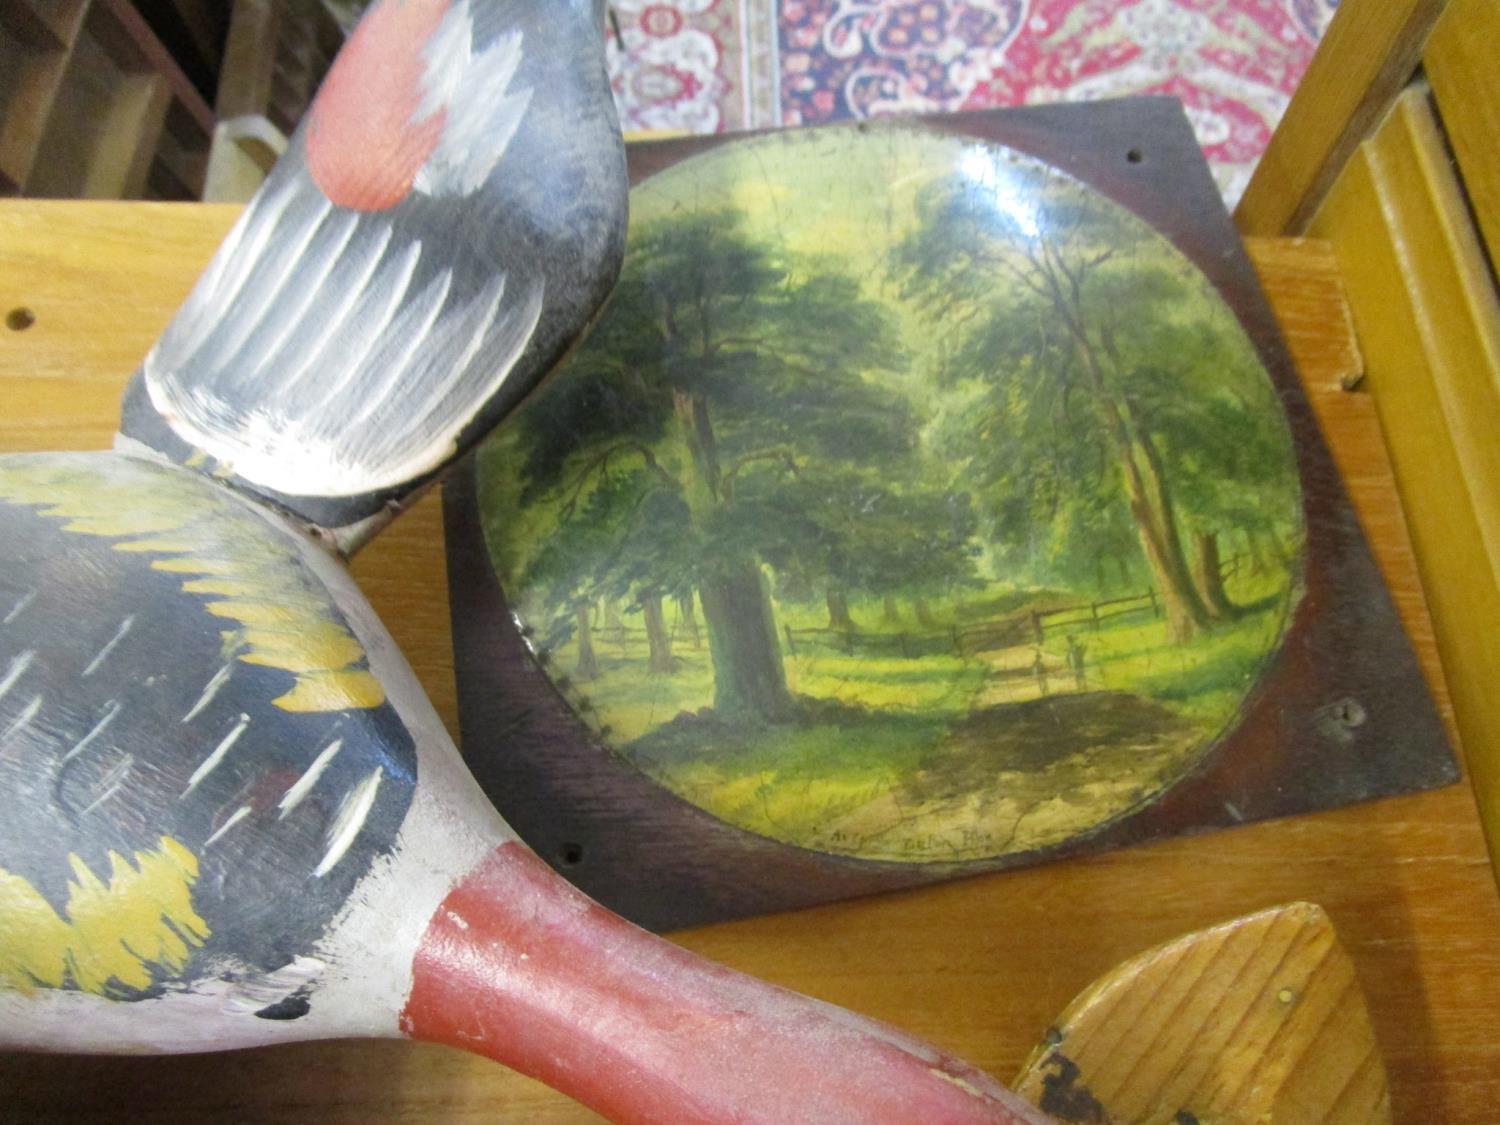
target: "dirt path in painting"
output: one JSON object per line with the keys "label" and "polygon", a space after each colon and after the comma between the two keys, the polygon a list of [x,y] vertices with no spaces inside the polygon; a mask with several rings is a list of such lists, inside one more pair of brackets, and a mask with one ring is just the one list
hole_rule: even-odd
{"label": "dirt path in painting", "polygon": [[1032,850],[1058,843],[1130,808],[1178,772],[1184,755],[1203,732],[1156,702],[1126,693],[1099,691],[1073,692],[980,708],[954,726],[946,742],[932,753],[915,777],[847,815],[829,828],[843,840],[861,840],[856,855],[905,859],[962,859]]}

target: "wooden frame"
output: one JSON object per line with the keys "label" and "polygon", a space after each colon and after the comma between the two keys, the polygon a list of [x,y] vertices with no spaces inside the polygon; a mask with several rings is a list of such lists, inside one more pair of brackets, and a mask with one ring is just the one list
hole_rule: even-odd
{"label": "wooden frame", "polygon": [[1341,8],[1235,216],[1242,230],[1257,233],[1309,233],[1330,240],[1344,275],[1368,377],[1363,385],[1380,411],[1432,605],[1439,643],[1492,852],[1500,846],[1500,713],[1490,687],[1500,675],[1500,653],[1493,640],[1500,615],[1500,461],[1493,436],[1500,427],[1500,301],[1494,276],[1500,241],[1500,75],[1493,49],[1500,32],[1500,7],[1489,0],[1349,0]]}
{"label": "wooden frame", "polygon": [[0,141],[0,192],[55,196],[196,198],[201,189],[207,141],[213,130],[213,113],[128,0],[17,0],[0,15]]}
{"label": "wooden frame", "polygon": [[1305,233],[1312,216],[1350,155],[1385,113],[1420,62],[1425,40],[1445,8],[1446,0],[1345,0],[1330,25],[1320,46],[1235,212],[1236,223],[1244,235],[1299,235]]}

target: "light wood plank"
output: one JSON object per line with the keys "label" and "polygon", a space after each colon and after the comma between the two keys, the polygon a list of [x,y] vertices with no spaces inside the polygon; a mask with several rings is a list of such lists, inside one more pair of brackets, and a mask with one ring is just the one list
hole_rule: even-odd
{"label": "light wood plank", "polygon": [[1465,188],[1488,246],[1491,263],[1500,263],[1500,4],[1493,0],[1452,0],[1433,32],[1424,54],[1425,71],[1436,97],[1445,131],[1460,165]]}
{"label": "light wood plank", "polygon": [[1317,1122],[1323,1125],[1383,1125],[1391,1120],[1386,1073],[1352,964],[1325,912],[1311,904],[1294,903],[1182,937],[1130,960],[1090,985],[1056,1021],[1013,1085],[1019,1093],[1065,1120],[1087,1121],[1097,1108],[1104,1120],[1135,1125],[1182,1122],[1184,1115],[1201,1122]]}
{"label": "light wood plank", "polygon": [[1234,213],[1242,233],[1267,236],[1304,234],[1321,201],[1353,152],[1381,119],[1420,62],[1423,47],[1447,0],[1343,0]]}
{"label": "light wood plank", "polygon": [[[1144,949],[1235,916],[1294,900],[1317,901],[1335,921],[1354,961],[1388,1067],[1396,1120],[1491,1123],[1500,1100],[1500,907],[1469,790],[1455,788],[893,895],[675,934],[676,941],[721,961],[897,1024],[1004,1076],[1014,1074],[1045,1027],[1090,980]],[[23,333],[0,332],[0,448],[103,447],[110,440],[120,388],[238,212],[233,207],[14,202],[0,203],[0,295],[35,307],[37,322]],[[578,1122],[592,1117],[535,1084],[454,1051],[403,1044],[337,1042],[192,1059],[0,1057],[4,1113],[26,1121],[317,1120],[321,1121]],[[1337,389],[1352,354],[1341,327],[1336,263],[1323,243],[1258,243],[1251,248],[1419,655],[1430,675],[1437,677],[1435,651],[1369,396]],[[454,700],[437,499],[429,498],[375,541],[357,560],[357,576],[451,725]]]}
{"label": "light wood plank", "polygon": [[1492,844],[1500,838],[1500,698],[1493,689],[1500,676],[1500,496],[1500,317],[1475,236],[1469,227],[1423,92],[1413,89],[1375,139],[1355,156],[1315,221],[1314,231],[1332,241],[1343,271],[1367,364],[1367,383],[1380,410],[1429,597],[1471,773]]}

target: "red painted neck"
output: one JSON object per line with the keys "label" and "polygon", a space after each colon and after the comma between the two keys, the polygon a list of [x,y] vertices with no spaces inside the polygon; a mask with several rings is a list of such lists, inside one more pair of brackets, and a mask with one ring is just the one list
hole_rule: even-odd
{"label": "red painted neck", "polygon": [[415,984],[402,1020],[407,1035],[481,1053],[551,1085],[614,1120],[632,1122],[803,1122],[898,1123],[1039,1122],[1047,1120],[982,1072],[886,1026],[709,963],[620,919],[578,893],[522,846],[509,843],[495,852],[455,888],[435,914],[415,960]]}

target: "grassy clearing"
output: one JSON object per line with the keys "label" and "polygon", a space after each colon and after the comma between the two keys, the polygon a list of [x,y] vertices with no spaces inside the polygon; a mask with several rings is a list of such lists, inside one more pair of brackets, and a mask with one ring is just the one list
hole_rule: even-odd
{"label": "grassy clearing", "polygon": [[[1050,629],[1042,649],[1049,676],[1046,700],[1031,675],[1034,646],[968,657],[939,652],[912,659],[804,645],[784,657],[789,687],[805,708],[802,723],[763,727],[720,722],[712,713],[713,677],[706,642],[696,651],[683,634],[674,641],[675,672],[670,675],[648,675],[643,643],[617,644],[605,628],[594,636],[601,675],[576,689],[587,696],[610,744],[665,787],[729,823],[772,837],[831,851],[911,859],[924,848],[952,850],[959,840],[978,840],[976,856],[1035,846],[1112,817],[1175,774],[1232,720],[1283,631],[1285,575],[1244,575],[1229,582],[1230,597],[1255,610],[1184,645],[1169,642],[1163,621],[1142,613],[1105,621],[1097,633],[1086,626]],[[1005,612],[1066,602],[1065,593],[1003,589],[968,597],[964,606],[999,607]],[[1069,741],[1032,746],[1050,727],[1020,721],[1039,704],[1070,717]],[[823,606],[777,606],[778,621],[799,628],[821,627],[827,620]],[[1086,646],[1086,683],[1079,690],[1066,659],[1068,632]],[[1021,818],[1031,806],[1043,810],[1019,833],[973,829],[975,822]],[[859,624],[879,622],[882,606],[878,602],[852,606]],[[1107,715],[1129,714],[1139,737],[1112,730]],[[931,609],[939,621],[953,622],[963,609],[934,600]],[[572,644],[556,653],[556,667],[566,673],[577,664]],[[1011,696],[997,704],[993,685],[1008,674]],[[1122,712],[1129,698],[1158,711]]]}
{"label": "grassy clearing", "polygon": [[[1143,614],[1124,617],[1105,624],[1097,634],[1081,627],[1073,633],[1086,648],[1086,667],[1090,686],[1138,695],[1158,701],[1182,717],[1201,723],[1211,735],[1235,713],[1282,633],[1286,599],[1284,577],[1250,575],[1229,584],[1228,593],[1237,604],[1260,607],[1183,645],[1169,642],[1163,622]],[[1049,637],[1043,651],[1060,667],[1065,666],[1067,641],[1062,631]]]}

